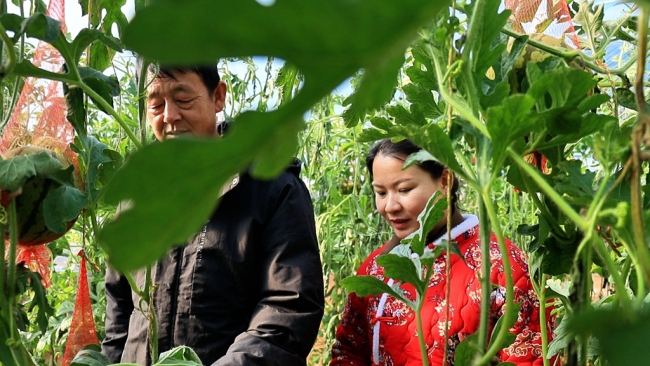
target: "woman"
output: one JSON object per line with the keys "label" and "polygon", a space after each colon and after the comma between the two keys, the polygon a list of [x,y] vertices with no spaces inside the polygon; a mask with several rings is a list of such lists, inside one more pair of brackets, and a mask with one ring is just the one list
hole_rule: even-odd
{"label": "woman", "polygon": [[[371,149],[366,161],[371,177],[378,211],[390,224],[394,232],[393,238],[370,255],[359,268],[358,275],[372,275],[392,285],[394,280],[384,277],[383,268],[376,263],[377,257],[391,251],[400,241],[419,228],[417,218],[434,192],[439,191],[446,195],[450,171],[438,162],[428,161],[403,169],[404,162],[407,156],[421,149],[406,139],[396,144],[387,139],[382,141]],[[332,349],[332,365],[422,365],[414,311],[402,302],[386,294],[361,298],[352,293],[349,297],[336,336],[337,340]],[[481,255],[478,218],[473,215],[462,215],[456,205],[458,186],[457,178],[452,177],[451,237],[457,244],[466,261],[455,255],[451,256],[449,311],[449,339],[447,365],[454,365],[454,350],[461,341],[478,330],[480,321],[481,285]],[[516,336],[515,343],[498,353],[499,361],[521,365],[543,365],[539,320],[540,305],[532,287],[524,254],[510,242],[506,240],[513,277],[515,303],[522,303],[517,321],[511,330]],[[436,259],[422,312],[423,328],[430,365],[443,365],[446,300],[446,258],[444,254]],[[490,295],[491,309],[490,317],[491,327],[504,312],[505,292],[505,278],[501,251],[493,235],[490,243],[491,265],[491,282],[498,284]],[[436,244],[447,237],[447,211],[444,217],[427,236],[428,243]],[[416,292],[410,284],[400,286],[414,301]]]}

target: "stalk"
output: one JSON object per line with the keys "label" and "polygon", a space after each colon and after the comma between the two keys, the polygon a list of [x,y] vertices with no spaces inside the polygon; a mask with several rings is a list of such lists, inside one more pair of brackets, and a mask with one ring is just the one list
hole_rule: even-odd
{"label": "stalk", "polygon": [[15,360],[17,365],[27,365],[27,360],[24,353],[20,349],[22,342],[16,326],[14,316],[15,296],[16,264],[16,253],[18,237],[17,219],[17,215],[15,199],[11,199],[9,206],[9,216],[8,214],[10,233],[10,242],[8,263],[7,286],[7,296],[8,304],[6,312],[9,326],[9,345],[12,350],[12,355]]}
{"label": "stalk", "polygon": [[148,306],[149,320],[149,340],[152,363],[153,364],[157,363],[158,359],[158,343],[157,320],[155,307],[153,302],[155,287],[156,287],[151,278],[151,265],[146,267],[145,278],[145,287],[144,291],[146,301]]}
{"label": "stalk", "polygon": [[[416,316],[418,333],[418,337],[420,348],[422,360],[422,366],[429,366],[429,362],[428,357],[426,346],[424,339],[424,335],[421,315],[421,311],[426,298],[426,294],[418,294],[418,305],[416,311]],[[446,354],[443,358],[446,359]],[[425,290],[426,293],[426,287]]]}
{"label": "stalk", "polygon": [[[493,225],[492,228],[498,241],[503,263],[506,282],[506,303],[505,301],[506,311],[502,317],[505,324],[510,324],[516,315],[514,312],[514,298],[512,273],[510,263],[509,253],[506,247],[502,231],[500,225]],[[491,340],[491,345],[481,359],[476,363],[479,365],[489,365],[492,357],[496,355],[500,349],[499,344],[508,336],[510,329],[506,327],[501,327],[498,334]],[[489,222],[498,222],[498,216],[491,201],[484,202],[485,210],[489,217]],[[485,274],[487,266],[488,277],[483,279],[483,285],[487,284],[490,285],[489,280],[489,274],[491,267],[490,263],[489,251],[488,256],[483,258],[483,271]],[[481,225],[481,240],[485,234],[489,235],[489,228],[483,229],[483,225]],[[481,195],[483,201],[488,195],[489,190],[486,186],[486,190]],[[482,303],[487,303],[489,308],[489,300],[486,302],[484,297]],[[489,250],[489,237],[487,243],[487,249]],[[482,248],[486,244],[482,242]],[[490,293],[489,288],[487,294]]]}
{"label": "stalk", "polygon": [[[542,354],[544,366],[549,366],[550,362],[547,357],[548,351],[548,341],[546,311],[546,292],[545,294],[547,276],[542,273],[541,276],[541,281],[540,288],[535,290],[539,299],[540,307],[540,312],[539,317],[540,327],[542,346]],[[531,283],[535,283],[532,280]]]}
{"label": "stalk", "polygon": [[490,307],[489,296],[491,292],[490,273],[491,267],[489,257],[490,232],[488,222],[488,214],[484,199],[481,193],[478,200],[478,213],[480,225],[479,229],[481,242],[481,254],[483,263],[482,267],[481,290],[482,296],[479,327],[478,334],[478,347],[483,353],[487,346]]}
{"label": "stalk", "polygon": [[631,149],[632,153],[631,190],[631,210],[632,220],[634,227],[634,240],[643,271],[645,280],[650,282],[650,253],[647,246],[642,204],[643,202],[640,183],[642,167],[642,160],[649,160],[648,153],[639,149],[642,142],[646,148],[650,145],[650,116],[644,99],[643,80],[645,68],[647,50],[648,22],[648,8],[641,7],[638,19],[638,36],[637,73],[635,81],[635,97],[638,110],[636,125],[632,135],[632,142]]}

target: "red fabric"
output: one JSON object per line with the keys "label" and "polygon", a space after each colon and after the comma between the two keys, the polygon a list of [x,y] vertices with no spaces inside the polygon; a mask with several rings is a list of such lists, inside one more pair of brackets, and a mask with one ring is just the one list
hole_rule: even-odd
{"label": "red fabric", "polygon": [[52,254],[46,245],[38,245],[34,246],[17,244],[16,263],[24,262],[25,266],[29,268],[33,272],[40,273],[42,283],[45,288],[48,288],[51,284],[51,278],[49,266],[50,266]]}
{"label": "red fabric", "polygon": [[95,326],[91,303],[86,266],[86,259],[82,250],[79,254],[81,256],[78,287],[78,291],[70,327],[68,338],[64,355],[61,365],[66,366],[70,365],[76,354],[85,346],[91,344],[99,344]]}
{"label": "red fabric", "polygon": [[[467,262],[455,255],[451,257],[450,341],[448,365],[453,365],[453,352],[458,343],[478,330],[480,320],[481,284],[479,279],[481,270],[481,250],[477,226],[458,237],[456,241]],[[514,344],[498,353],[502,362],[511,362],[517,365],[543,365],[539,319],[539,303],[529,278],[525,254],[510,242],[506,240],[513,274],[515,303],[523,303],[517,321],[510,331],[518,336]],[[381,296],[358,297],[354,293],[349,296],[336,336],[337,340],[333,348],[331,365],[372,365],[373,326]],[[379,365],[401,365],[418,366],[422,365],[414,311],[398,300],[389,295],[380,322]],[[445,255],[441,255],[434,263],[434,272],[426,295],[427,301],[423,307],[422,317],[430,365],[442,365],[444,348],[445,288]],[[490,243],[491,266],[491,282],[500,285],[491,295],[491,317],[493,322],[504,313],[505,289],[505,276],[500,249],[494,235]],[[372,275],[386,282],[383,267],[377,265],[376,260],[384,248],[380,248],[372,253],[359,268],[358,275]],[[411,285],[403,284],[402,288],[411,300],[415,300],[416,292]],[[548,326],[548,338],[550,343],[553,328],[550,307],[547,311]]]}

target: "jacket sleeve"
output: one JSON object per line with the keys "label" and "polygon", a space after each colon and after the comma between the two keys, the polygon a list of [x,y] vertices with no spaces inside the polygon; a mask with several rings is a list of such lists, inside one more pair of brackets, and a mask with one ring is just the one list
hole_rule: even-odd
{"label": "jacket sleeve", "polygon": [[106,315],[105,328],[106,336],[102,342],[102,353],[108,357],[110,363],[117,363],[121,361],[122,355],[127,338],[130,318],[134,308],[131,289],[127,280],[116,271],[109,267],[106,270],[105,282],[106,296]]}
{"label": "jacket sleeve", "polygon": [[[521,251],[509,242],[510,252],[510,264],[512,269],[514,298],[514,303],[521,303],[521,307],[517,316],[517,320],[510,330],[516,337],[514,342],[508,347],[500,351],[499,355],[502,362],[509,362],[519,366],[542,366],[543,362],[540,317],[540,302],[533,288],[529,275],[526,259]],[[497,318],[505,314],[505,275],[498,270],[497,282],[500,286],[491,294],[492,314]],[[550,344],[554,327],[554,318],[551,314],[552,307],[545,308],[546,316],[547,339]],[[496,271],[493,266],[493,277]]]}
{"label": "jacket sleeve", "polygon": [[358,297],[355,293],[351,293],[348,298],[341,320],[336,333],[336,340],[332,348],[332,358],[330,366],[349,365],[371,365],[371,347],[369,343],[369,339],[367,319],[367,308],[365,298]]}
{"label": "jacket sleeve", "polygon": [[212,366],[227,365],[231,366],[242,365],[306,365],[306,359],[317,336],[324,309],[324,294],[322,269],[314,221],[314,215],[308,191],[300,179],[295,176],[293,183],[284,185],[273,206],[273,210],[262,234],[263,241],[260,246],[261,263],[260,298],[250,320],[248,330],[237,337],[224,356],[215,362]]}

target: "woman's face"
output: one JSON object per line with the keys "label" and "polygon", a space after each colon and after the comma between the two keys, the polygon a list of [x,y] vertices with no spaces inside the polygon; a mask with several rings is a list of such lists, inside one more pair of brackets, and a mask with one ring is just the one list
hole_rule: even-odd
{"label": "woman's face", "polygon": [[403,170],[404,161],[391,156],[387,156],[380,153],[375,158],[372,166],[373,172],[373,187],[375,194],[377,208],[379,212],[393,228],[394,232],[399,239],[403,239],[419,228],[418,215],[422,212],[433,193],[439,190],[443,190],[442,177],[434,180],[429,173],[415,165]]}

